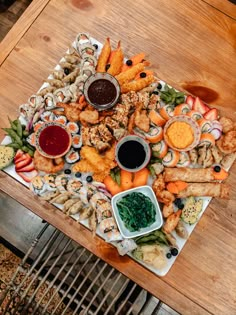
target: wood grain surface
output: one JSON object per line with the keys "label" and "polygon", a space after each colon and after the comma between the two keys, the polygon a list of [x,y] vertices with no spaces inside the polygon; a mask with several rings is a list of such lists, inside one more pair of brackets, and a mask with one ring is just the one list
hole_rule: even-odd
{"label": "wood grain surface", "polygon": [[[138,1],[125,0],[125,6],[123,1],[83,0],[51,0],[46,6],[15,46],[0,68],[0,107],[1,111],[0,126],[7,126],[7,114],[12,118],[16,117],[19,104],[26,102],[29,96],[38,90],[43,81],[49,74],[79,31],[88,32],[102,43],[108,35],[114,45],[120,39],[126,56],[145,51],[159,77],[177,88],[190,90],[196,95],[207,98],[208,102],[220,109],[222,113],[236,120],[236,89],[235,80],[236,66],[235,43],[236,33],[235,22],[232,18],[202,0],[176,0],[170,1],[160,0]],[[63,217],[62,213],[33,196],[26,188],[1,172],[0,181],[0,189],[4,191],[106,261],[182,314],[235,314],[236,306],[236,278],[235,267],[236,253],[235,249],[236,235],[235,197],[236,193],[235,165],[227,182],[232,186],[232,197],[230,201],[213,200],[201,219],[168,275],[163,278],[157,277],[128,258],[120,258],[115,251],[98,238],[92,239],[90,232],[78,226],[73,220]]]}
{"label": "wood grain surface", "polygon": [[202,0],[204,1],[214,8],[222,12],[230,17],[234,19],[236,19],[236,4],[235,0],[230,1],[228,0]]}

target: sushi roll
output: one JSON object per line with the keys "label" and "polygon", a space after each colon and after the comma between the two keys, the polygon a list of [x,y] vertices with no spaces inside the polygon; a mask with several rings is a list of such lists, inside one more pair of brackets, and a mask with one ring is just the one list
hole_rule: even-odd
{"label": "sushi roll", "polygon": [[168,148],[168,147],[165,141],[163,140],[157,143],[152,146],[152,154],[153,156],[158,158],[162,158],[167,154]]}
{"label": "sushi roll", "polygon": [[55,183],[56,187],[61,193],[66,192],[67,185],[69,180],[70,180],[70,176],[66,174],[61,174],[56,176]]}
{"label": "sushi roll", "polygon": [[65,158],[66,162],[70,164],[74,163],[80,160],[80,156],[78,152],[73,149],[72,149],[66,154]]}
{"label": "sushi roll", "polygon": [[79,52],[83,59],[84,54],[92,55],[92,57],[95,53],[95,49],[96,50],[94,46],[90,43],[89,42],[79,45]]}
{"label": "sushi roll", "polygon": [[209,133],[205,133],[203,134],[202,134],[199,142],[198,147],[206,145],[207,146],[214,146],[215,144],[215,139],[213,135]]}
{"label": "sushi roll", "polygon": [[33,133],[29,135],[26,140],[31,146],[35,147],[36,146],[35,141],[35,133]]}
{"label": "sushi roll", "polygon": [[95,68],[97,64],[97,59],[93,56],[88,54],[84,54],[83,57],[83,59],[81,63],[81,68],[88,67],[86,66],[90,66],[94,68]]}
{"label": "sushi roll", "polygon": [[112,210],[111,203],[109,201],[102,199],[100,200],[98,200],[96,207],[96,211],[98,223],[99,223],[105,219],[112,217]]}
{"label": "sushi roll", "polygon": [[57,89],[54,93],[54,95],[56,99],[56,104],[57,102],[61,102],[65,103],[70,101],[72,97],[72,95],[69,89],[65,87],[66,88],[61,88]]}
{"label": "sushi roll", "polygon": [[145,138],[151,143],[156,143],[161,140],[163,139],[163,131],[162,127],[155,126],[151,126],[148,133],[145,133]]}
{"label": "sushi roll", "polygon": [[39,121],[37,122],[33,125],[33,128],[35,132],[44,124],[44,121]]}
{"label": "sushi roll", "polygon": [[153,123],[158,126],[163,127],[161,126],[165,125],[166,121],[156,110],[151,110],[149,113],[149,118],[151,121]]}
{"label": "sushi roll", "polygon": [[55,107],[56,105],[56,101],[54,95],[52,93],[48,93],[44,96],[44,100],[46,107],[51,108]]}
{"label": "sushi roll", "polygon": [[115,221],[113,217],[109,217],[111,218],[107,218],[101,221],[100,224],[99,228],[102,234],[103,233],[107,233],[114,230],[117,230],[117,227]]}
{"label": "sushi roll", "polygon": [[203,118],[202,118],[197,121],[197,122],[200,128],[202,133],[209,133],[212,129],[212,122]]}
{"label": "sushi roll", "polygon": [[59,116],[55,116],[55,117],[54,121],[63,125],[66,125],[67,121],[67,120],[66,116],[60,115]]}
{"label": "sushi roll", "polygon": [[88,43],[90,43],[90,39],[89,34],[85,33],[79,33],[76,38],[76,47],[78,51],[80,46],[80,45]]}
{"label": "sushi roll", "polygon": [[72,194],[79,194],[80,190],[81,189],[83,185],[82,182],[77,179],[70,179],[67,184],[67,188],[66,186],[67,191],[71,193]]}
{"label": "sushi roll", "polygon": [[163,106],[163,107],[159,109],[159,113],[162,117],[163,119],[168,120],[174,116],[174,106],[172,105],[167,105]]}
{"label": "sushi roll", "polygon": [[73,122],[68,122],[66,125],[66,126],[68,130],[71,134],[77,134],[79,131],[79,127],[77,123]]}
{"label": "sushi roll", "polygon": [[175,167],[179,161],[180,156],[180,152],[169,148],[168,152],[167,153],[164,157],[162,161],[163,165],[166,167]]}
{"label": "sushi roll", "polygon": [[55,119],[55,115],[50,111],[46,111],[42,113],[40,117],[42,121],[47,122],[53,121]]}
{"label": "sushi roll", "polygon": [[202,114],[199,112],[192,110],[188,112],[187,115],[188,116],[192,118],[192,119],[196,121],[203,118]]}
{"label": "sushi roll", "polygon": [[38,175],[39,176],[34,177],[31,181],[30,186],[30,190],[34,192],[35,194],[39,195],[43,194],[46,190],[46,186],[44,180],[44,178],[43,177]]}
{"label": "sushi roll", "polygon": [[87,67],[83,67],[81,71],[81,74],[84,75],[88,76],[88,77],[95,73],[95,68],[91,66],[85,66]]}
{"label": "sushi roll", "polygon": [[72,134],[72,146],[73,148],[77,148],[77,149],[81,147],[82,145],[82,139],[81,135],[77,134]]}
{"label": "sushi roll", "polygon": [[44,181],[46,185],[47,190],[52,191],[56,191],[57,189],[56,183],[55,180],[56,182],[56,177],[58,177],[54,174],[46,174],[44,177]]}
{"label": "sushi roll", "polygon": [[178,163],[177,162],[176,167],[187,167],[191,164],[190,159],[190,158],[187,152],[182,152],[184,151],[180,152],[180,155]]}
{"label": "sushi roll", "polygon": [[37,109],[42,108],[44,104],[44,100],[42,96],[38,95],[32,95],[28,100],[28,102],[31,106],[37,110]]}
{"label": "sushi roll", "polygon": [[176,106],[174,110],[174,116],[183,115],[187,114],[190,110],[189,105],[187,104],[181,104],[177,106]]}

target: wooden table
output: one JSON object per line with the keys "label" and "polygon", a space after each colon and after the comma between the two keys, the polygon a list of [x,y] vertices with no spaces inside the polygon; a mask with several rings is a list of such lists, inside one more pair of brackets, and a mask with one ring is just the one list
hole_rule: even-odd
{"label": "wooden table", "polygon": [[[114,45],[120,38],[125,54],[130,55],[144,50],[160,78],[180,89],[187,89],[220,109],[222,113],[235,119],[236,101],[235,77],[236,73],[236,57],[235,53],[236,41],[236,6],[225,0],[171,0],[124,1],[102,0],[35,0],[16,24],[0,46],[0,107],[1,111],[0,122],[1,127],[8,125],[7,114],[13,119],[17,114],[17,109],[20,104],[26,102],[29,96],[37,91],[75,37],[78,32],[83,31],[88,32],[102,43],[108,35]],[[214,199],[204,214],[168,275],[161,279],[127,257],[119,257],[116,250],[98,238],[93,239],[91,233],[84,227],[78,228],[78,224],[47,203],[40,200],[22,185],[1,171],[0,176],[0,189],[35,213],[40,216],[101,258],[179,312],[185,314],[236,314],[236,274],[235,270],[236,250],[236,229],[235,200],[226,201]],[[232,185],[232,194],[236,196],[236,164],[231,169],[231,174],[227,182]]]}

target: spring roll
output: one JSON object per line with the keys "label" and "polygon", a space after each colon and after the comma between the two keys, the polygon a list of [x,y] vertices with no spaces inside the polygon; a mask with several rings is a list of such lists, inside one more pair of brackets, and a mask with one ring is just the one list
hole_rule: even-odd
{"label": "spring roll", "polygon": [[193,182],[200,183],[209,182],[214,180],[214,176],[213,169],[211,168],[165,168],[164,175],[164,181],[167,182],[171,182],[180,180],[182,181],[189,182]]}
{"label": "spring roll", "polygon": [[177,198],[184,198],[192,196],[195,197],[201,197],[205,196],[210,197],[216,197],[224,199],[229,199],[229,186],[224,184],[218,183],[189,183],[188,186],[177,195]]}

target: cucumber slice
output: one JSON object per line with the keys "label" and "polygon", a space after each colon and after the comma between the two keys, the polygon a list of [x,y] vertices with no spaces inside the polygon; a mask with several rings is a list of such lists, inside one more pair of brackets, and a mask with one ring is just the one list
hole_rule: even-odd
{"label": "cucumber slice", "polygon": [[0,170],[10,165],[14,158],[15,153],[13,148],[12,147],[8,147],[3,145],[0,145]]}

